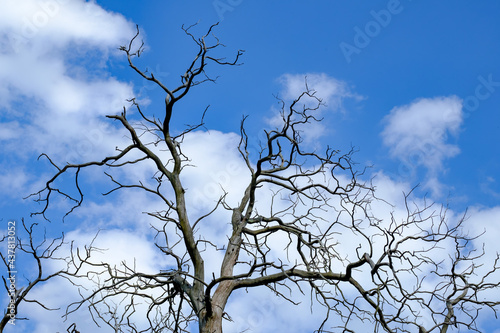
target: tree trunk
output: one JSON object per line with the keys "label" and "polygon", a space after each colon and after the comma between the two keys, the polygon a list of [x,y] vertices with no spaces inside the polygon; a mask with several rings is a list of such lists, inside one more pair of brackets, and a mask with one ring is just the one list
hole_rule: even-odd
{"label": "tree trunk", "polygon": [[217,288],[210,302],[210,314],[206,314],[204,318],[200,322],[200,326],[199,333],[222,333],[222,319],[227,301],[234,287],[234,281],[228,280],[230,281],[222,281]]}
{"label": "tree trunk", "polygon": [[200,325],[200,329],[199,332],[202,333],[222,333],[222,313],[219,317],[214,313],[212,316],[205,321],[204,325]]}

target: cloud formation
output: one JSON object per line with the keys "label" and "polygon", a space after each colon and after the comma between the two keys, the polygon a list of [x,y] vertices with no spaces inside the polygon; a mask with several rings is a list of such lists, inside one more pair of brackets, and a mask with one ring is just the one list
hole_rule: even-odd
{"label": "cloud formation", "polygon": [[316,92],[316,97],[320,98],[325,105],[325,108],[331,110],[336,111],[342,109],[342,99],[350,97],[356,97],[358,96],[351,92],[346,82],[334,78],[325,73],[315,73],[293,74],[286,73],[282,75],[278,80],[282,86],[282,90],[281,94],[285,100],[292,100],[297,98],[301,93],[305,91],[307,85],[308,88]]}
{"label": "cloud formation", "polygon": [[21,2],[8,0],[2,6],[0,17],[0,66],[2,70],[0,74],[0,108],[7,130],[0,137],[7,145],[14,140],[24,142],[27,149],[13,152],[17,154],[33,151],[38,152],[58,153],[51,143],[55,140],[63,144],[73,145],[73,150],[78,150],[77,145],[84,134],[99,128],[105,114],[119,112],[126,99],[133,96],[132,87],[127,83],[118,81],[107,72],[106,61],[110,56],[119,54],[116,48],[127,41],[135,33],[133,25],[121,15],[107,12],[93,2],[57,0],[46,1],[30,0]]}
{"label": "cloud formation", "polygon": [[458,145],[450,143],[449,135],[458,136],[463,119],[462,100],[455,96],[447,97],[425,98],[418,99],[409,104],[393,108],[383,121],[385,127],[381,134],[384,144],[389,148],[391,156],[401,161],[410,173],[420,166],[426,168],[428,172],[428,179],[426,186],[438,194],[440,185],[437,177],[444,169],[443,164],[445,160],[456,156],[460,151]]}
{"label": "cloud formation", "polygon": [[[343,110],[343,100],[347,98],[361,99],[362,97],[352,92],[347,83],[332,77],[325,73],[309,73],[295,74],[285,73],[277,79],[282,88],[279,97],[286,102],[285,109],[306,90],[314,92],[314,96],[320,100],[322,104],[318,109],[318,102],[316,99],[304,96],[295,108],[296,110],[301,111],[303,107],[315,109],[307,113],[312,115],[317,119],[327,118],[328,112],[337,112]],[[300,129],[305,144],[312,144],[328,132],[328,118],[321,122],[312,122],[306,126]],[[283,123],[282,117],[279,110],[272,108],[273,116],[268,120],[268,124],[274,127],[280,127]]]}
{"label": "cloud formation", "polygon": [[[104,63],[122,41],[127,41],[134,32],[132,25],[120,15],[107,12],[93,2],[58,0],[39,1],[29,0],[22,1],[6,0],[0,15],[0,46],[0,66],[6,69],[0,73],[0,104],[6,130],[0,131],[0,141],[11,143],[11,152],[21,153],[18,147],[57,154],[63,161],[89,160],[110,141],[113,146],[123,141],[121,134],[101,121],[103,115],[119,111],[124,99],[132,96],[132,86],[110,76]],[[461,101],[455,97],[441,97],[432,99],[421,99],[395,109],[386,117],[383,137],[393,156],[403,162],[425,167],[431,176],[427,186],[435,188],[439,186],[437,179],[445,160],[459,153],[458,146],[449,142],[447,134],[458,135],[462,121]],[[195,218],[210,210],[224,191],[229,192],[227,199],[231,205],[237,204],[248,182],[248,171],[235,148],[239,140],[235,133],[210,132],[191,132],[185,138],[183,149],[195,167],[186,167],[183,173],[187,196]],[[158,271],[168,265],[147,236],[148,221],[142,211],[155,209],[148,196],[126,193],[105,202],[92,202],[77,213],[75,217],[86,218],[90,227],[108,227],[98,238],[97,246],[110,249],[97,258],[118,264],[123,260],[130,262],[139,257],[143,271]],[[230,314],[238,321],[226,327],[237,326],[239,332],[249,327],[255,332],[289,332],[291,328],[307,331],[316,327],[324,312],[297,311],[297,307],[286,305],[263,288],[249,293],[236,294],[231,300]],[[326,105],[318,111],[318,118],[341,110],[345,98],[360,99],[344,82],[322,73],[286,74],[278,79],[283,88],[280,96],[288,102],[303,93],[306,83]],[[379,196],[401,207],[393,214],[403,219],[406,212],[401,202],[403,190],[408,192],[409,186],[380,174],[375,182]],[[208,223],[200,225],[200,233],[218,244],[226,244],[229,227],[228,211],[216,211]],[[60,321],[60,313],[38,309],[30,314],[38,325],[36,332],[64,331],[68,325]],[[55,288],[67,295],[78,296],[73,288],[63,288],[55,282],[40,289],[36,295],[52,304],[63,306],[66,300],[53,293]],[[0,184],[20,191],[32,178],[26,169],[0,176]],[[490,223],[493,228],[500,215],[498,209],[476,211],[472,220],[482,227]],[[326,132],[325,123],[317,123],[303,129],[306,143],[312,143]],[[89,243],[94,235],[93,229],[81,231],[82,223],[79,230],[68,233],[68,239],[79,239],[80,245]],[[208,254],[206,252],[208,276],[220,265],[220,251]],[[390,215],[387,205],[375,201],[372,205],[375,216],[386,217]],[[83,310],[78,328],[83,331],[96,329]],[[145,178],[149,169],[143,168],[129,175],[132,180]],[[269,207],[270,197],[262,195],[259,204],[262,210]],[[93,57],[94,68],[85,67],[84,57]],[[309,294],[299,298],[308,311]],[[278,114],[269,121],[274,125],[282,124]],[[283,244],[277,241],[273,244],[277,252],[282,250]],[[494,234],[489,233],[489,244],[496,244]],[[296,315],[289,319],[292,310]]]}

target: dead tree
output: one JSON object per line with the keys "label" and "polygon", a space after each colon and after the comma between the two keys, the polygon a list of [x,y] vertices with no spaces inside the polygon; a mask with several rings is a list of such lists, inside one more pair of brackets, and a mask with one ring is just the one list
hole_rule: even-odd
{"label": "dead tree", "polygon": [[[138,39],[139,29],[129,45],[122,47],[131,68],[144,79],[155,83],[165,93],[164,110],[160,117],[147,114],[135,99],[130,101],[141,119],[129,119],[125,107],[121,114],[106,116],[126,129],[131,143],[101,160],[60,166],[45,155],[57,171],[42,190],[34,194],[44,207],[39,213],[44,216],[54,195],[62,195],[74,202],[74,209],[82,204],[83,196],[80,186],[80,170],[91,167],[103,167],[114,187],[107,194],[120,190],[134,189],[146,192],[163,204],[163,209],[148,213],[155,221],[157,249],[176,263],[174,267],[154,273],[140,272],[133,266],[92,262],[92,247],[82,256],[72,257],[81,265],[88,264],[95,274],[96,288],[81,300],[68,306],[67,315],[87,306],[96,322],[105,322],[116,332],[188,332],[190,323],[197,321],[201,333],[222,333],[223,320],[231,318],[225,307],[233,292],[243,288],[266,287],[277,296],[295,302],[290,290],[308,288],[317,302],[325,307],[325,320],[318,324],[318,332],[351,332],[361,322],[375,332],[446,332],[460,326],[476,331],[475,322],[479,311],[487,308],[495,310],[499,302],[482,297],[500,284],[490,279],[498,269],[498,258],[485,273],[480,264],[481,254],[470,248],[473,238],[463,232],[464,219],[449,221],[444,208],[436,208],[431,204],[413,205],[408,193],[405,218],[396,214],[388,218],[373,216],[372,205],[376,200],[372,183],[362,181],[363,171],[357,172],[352,159],[352,151],[343,154],[328,147],[322,153],[305,149],[301,135],[309,123],[318,121],[314,111],[322,106],[321,100],[306,85],[303,93],[290,103],[280,101],[282,125],[267,132],[258,154],[250,154],[250,141],[242,120],[239,150],[248,170],[248,184],[237,206],[230,206],[223,195],[209,212],[192,221],[186,201],[187,190],[183,185],[181,175],[190,160],[182,151],[183,138],[204,123],[181,130],[173,127],[177,103],[195,86],[215,79],[206,72],[208,64],[234,66],[239,64],[241,51],[230,61],[211,55],[223,45],[212,34],[213,26],[200,38],[196,38],[189,28],[183,30],[198,47],[198,52],[183,74],[177,87],[168,87],[151,73],[139,69],[133,61],[142,54],[142,46],[133,48]],[[217,210],[231,211],[227,244],[222,249],[199,233],[197,228]],[[152,183],[127,183],[112,171],[135,165],[153,165]],[[224,253],[218,274],[207,275],[203,250],[210,246]],[[67,193],[56,184],[60,177],[73,172],[77,197]],[[149,326],[141,329],[134,320],[135,315],[147,317]],[[272,199],[264,204],[258,200],[267,195]],[[146,310],[139,310],[146,303]]]}
{"label": "dead tree", "polygon": [[[0,322],[0,333],[9,325],[15,325],[17,320],[28,320],[29,318],[20,315],[19,308],[23,303],[33,303],[48,311],[54,311],[59,310],[47,306],[44,301],[31,297],[32,291],[51,280],[58,279],[65,279],[76,286],[74,278],[79,275],[79,267],[72,265],[76,262],[67,255],[62,255],[60,250],[67,244],[63,233],[60,237],[52,238],[47,237],[44,230],[37,223],[25,224],[24,218],[20,223],[13,221],[8,222],[10,233],[0,240],[2,247],[0,251],[0,257],[5,268],[5,272],[2,276],[3,285],[9,300]],[[47,263],[58,261],[60,269],[56,270],[49,270]],[[36,233],[44,235],[37,237]]]}

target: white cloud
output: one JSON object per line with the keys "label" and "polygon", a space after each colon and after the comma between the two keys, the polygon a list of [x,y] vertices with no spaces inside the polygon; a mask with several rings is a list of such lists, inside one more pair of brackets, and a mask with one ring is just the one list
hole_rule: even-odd
{"label": "white cloud", "polygon": [[[22,1],[6,0],[0,15],[0,43],[11,46],[0,52],[0,67],[5,68],[0,74],[0,106],[6,117],[17,118],[3,123],[9,129],[0,133],[0,141],[11,143],[18,140],[11,150],[24,146],[29,150],[54,153],[63,161],[88,160],[126,140],[118,130],[100,120],[104,114],[116,112],[124,99],[132,96],[132,87],[109,76],[103,62],[115,48],[134,34],[133,26],[120,15],[107,12],[93,2],[58,0],[39,1],[29,0]],[[130,262],[139,257],[138,267],[141,271],[156,272],[168,266],[168,262],[153,245],[148,233],[150,219],[141,212],[158,209],[148,196],[131,193],[111,197],[109,202],[90,202],[73,216],[84,218],[87,224],[81,224],[78,231],[68,232],[67,239],[77,239],[80,245],[90,243],[93,236],[92,227],[108,227],[99,236],[96,246],[110,250],[93,258],[119,265],[122,260]],[[195,167],[185,167],[182,175],[192,220],[211,210],[225,189],[228,193],[227,202],[233,207],[238,203],[249,180],[249,173],[237,150],[239,136],[233,133],[196,131],[186,136],[182,145],[183,151]],[[445,159],[458,154],[458,147],[447,142],[446,133],[457,134],[462,120],[461,101],[454,97],[417,100],[409,105],[393,109],[387,119],[383,136],[394,157],[410,161],[415,151],[425,150],[426,158],[418,162],[437,175]],[[287,332],[292,329],[308,331],[317,327],[322,312],[309,313],[309,295],[298,297],[303,303],[291,320],[289,315],[296,307],[283,305],[265,287],[247,294],[241,290],[230,299],[228,313],[243,321],[227,328],[252,328],[254,332],[264,331]],[[287,102],[299,96],[307,84],[326,105],[316,114],[319,118],[330,112],[341,111],[343,98],[361,98],[351,92],[347,84],[322,73],[286,74],[279,79],[283,86],[282,96]],[[221,208],[199,226],[198,234],[218,245],[226,244],[230,227],[229,212]],[[380,173],[375,180],[379,196],[397,205],[393,212],[396,219],[403,219],[406,213],[401,194],[410,190],[408,184],[394,181]],[[52,281],[35,292],[35,297],[45,300],[50,304],[64,306],[70,297],[78,297],[73,288]],[[29,314],[38,323],[37,332],[65,331],[69,324],[60,322],[60,312],[49,312],[39,309]],[[20,191],[31,179],[24,169],[0,176],[0,184]],[[206,259],[208,279],[218,269],[223,252],[208,249],[203,254]],[[480,210],[472,220],[481,226],[486,219],[492,227],[499,217],[497,210]],[[353,234],[344,233],[338,251],[348,256],[358,244]],[[306,143],[311,143],[325,132],[326,128],[320,123],[303,130]],[[271,194],[268,187],[259,188],[258,209],[263,212],[269,209]],[[389,219],[392,206],[374,200],[372,207],[375,216]],[[89,69],[72,61],[76,58],[88,55],[98,49],[95,61],[97,68]],[[129,180],[146,179],[151,168],[141,166],[128,174]],[[287,240],[275,237],[272,256],[282,256]],[[78,320],[82,331],[95,329],[84,310]],[[487,239],[490,253],[494,252],[495,237],[492,233]],[[275,126],[280,119],[278,115],[269,121]],[[287,203],[277,202],[275,207],[282,208]]]}
{"label": "white cloud", "polygon": [[187,191],[187,197],[195,208],[212,208],[225,190],[230,192],[227,198],[228,203],[233,206],[238,205],[239,201],[243,196],[245,190],[250,181],[250,172],[237,149],[240,139],[240,137],[234,133],[224,133],[213,130],[206,132],[199,131],[191,133],[185,137],[182,147],[183,151],[190,159],[190,167],[186,167],[183,171],[183,177]]}
{"label": "white cloud", "polygon": [[[346,82],[334,78],[324,73],[287,74],[277,78],[282,87],[282,91],[278,96],[288,103],[285,107],[286,108],[306,90],[314,91],[314,96],[321,100],[323,105],[319,108],[308,113],[319,119],[325,117],[328,112],[334,112],[343,110],[343,100],[347,98],[361,99],[361,97],[352,92]],[[305,144],[311,144],[316,142],[321,137],[326,134],[328,126],[325,122],[312,122],[306,126],[300,128],[301,134]],[[301,112],[303,107],[316,108],[318,101],[305,95],[295,109]],[[273,116],[267,121],[271,126],[280,128],[284,124],[279,110],[272,108]]]}
{"label": "white cloud", "polygon": [[458,136],[463,119],[462,100],[455,96],[448,97],[424,98],[416,100],[409,104],[393,108],[383,121],[385,126],[381,134],[385,145],[389,147],[391,155],[401,161],[408,168],[412,170],[421,166],[425,167],[428,171],[428,182],[424,185],[432,190],[434,194],[439,194],[441,185],[438,180],[438,175],[444,171],[443,162],[447,159],[457,155],[461,151],[457,145],[449,142],[448,135]]}
{"label": "white cloud", "polygon": [[[126,99],[133,96],[132,87],[128,84],[109,76],[104,65],[110,54],[119,54],[117,48],[131,38],[135,32],[134,26],[121,15],[107,12],[93,2],[58,0],[41,1],[37,0],[15,1],[7,0],[2,6],[0,17],[0,42],[3,51],[0,55],[0,65],[3,69],[0,74],[0,111],[5,115],[7,131],[0,136],[9,147],[9,140],[19,140],[26,149],[12,151],[16,154],[27,154],[33,151],[38,152],[57,153],[52,143],[56,141],[63,145],[74,145],[83,139],[84,134],[103,126],[103,115],[120,111]],[[87,58],[92,58],[91,62],[79,61]],[[14,130],[23,136],[14,137]],[[97,150],[99,145],[94,145],[93,149]],[[9,118],[16,118],[15,122]]]}
{"label": "white cloud", "polygon": [[[37,164],[38,168],[20,167],[29,159],[32,164],[36,155],[45,151],[58,163],[74,162],[102,157],[102,152],[111,150],[125,139],[120,131],[116,131],[104,115],[118,112],[127,98],[133,97],[132,86],[126,82],[121,82],[110,75],[106,66],[110,57],[123,56],[116,48],[130,40],[135,33],[135,26],[120,14],[108,12],[92,1],[76,0],[26,0],[20,1],[4,0],[1,5],[0,20],[0,100],[1,125],[0,137],[5,157],[0,181],[2,188],[10,189],[4,195],[14,194],[18,197],[28,195],[36,182],[36,190],[40,190],[43,181],[49,179],[48,175],[41,175],[40,167],[47,166],[43,161]],[[157,270],[164,261],[150,253],[155,250],[153,244],[142,235],[120,232],[102,234],[104,241],[111,248],[107,258],[115,262],[124,259],[131,260],[133,255],[143,259],[138,263],[146,270]],[[25,331],[47,332],[65,331],[70,324],[60,319],[61,312],[51,312],[25,304],[20,309],[39,325],[35,330],[31,327]],[[74,288],[59,281],[51,281],[39,288],[35,288],[33,296],[37,297],[51,305],[65,305],[75,297],[79,297]],[[73,237],[82,242],[90,239],[74,232],[68,234],[69,239]],[[87,322],[84,326],[93,331],[95,327],[85,313]]]}
{"label": "white cloud", "polygon": [[[311,314],[310,302],[311,298],[304,284],[305,296],[293,287],[293,299],[302,303],[298,306],[293,306],[276,297],[265,287],[247,291],[241,290],[233,294],[225,311],[236,321],[234,323],[224,322],[228,332],[240,332],[248,328],[253,332],[266,332],[270,329],[275,332],[288,332],[292,329],[303,331],[310,331],[317,328],[326,310],[321,306],[313,305]],[[118,265],[124,260],[131,264],[136,257],[139,271],[155,272],[168,266],[168,262],[153,245],[145,229],[140,227],[134,228],[133,224],[148,224],[144,219],[136,219],[140,213],[136,208],[144,204],[143,209],[148,209],[146,198],[136,198],[137,202],[132,210],[127,209],[128,203],[118,200],[115,209],[123,209],[133,223],[128,225],[125,230],[112,229],[102,231],[95,244],[96,247],[109,249],[93,258],[95,262],[104,261]],[[228,162],[236,162],[236,156],[231,149],[231,141],[237,137],[233,134],[194,132],[191,143],[188,138],[187,150],[195,163],[200,163],[198,168],[184,169],[199,173],[197,178],[192,175],[186,178],[186,183],[194,183],[200,182],[200,186],[212,182],[210,173],[220,170],[215,159],[210,158],[209,167],[199,162],[213,155]],[[375,216],[384,220],[383,225],[388,225],[391,220],[391,211],[397,222],[405,220],[407,212],[403,200],[403,193],[408,193],[409,188],[408,184],[397,182],[380,173],[374,180],[378,196],[390,202],[393,206],[381,201],[373,201],[371,207]],[[77,299],[78,295],[68,286],[54,282],[39,290],[35,296],[54,306],[63,306],[71,299]],[[199,231],[205,239],[219,243],[226,239],[229,221],[225,211],[221,210],[205,222]],[[494,227],[500,216],[498,208],[489,210],[478,209],[471,213],[472,218],[467,223],[474,233],[488,224],[488,229]],[[30,317],[39,323],[36,332],[52,332],[55,326],[62,330],[69,325],[59,322],[59,313],[48,313],[39,309],[35,311],[30,311]],[[203,253],[206,263],[207,280],[213,272],[217,275],[222,253],[209,249]],[[360,237],[343,232],[341,242],[335,248],[342,256],[346,255],[361,242]],[[225,183],[222,176],[218,181],[225,184],[225,189],[235,194],[232,198],[237,198],[240,193],[240,183],[246,183],[246,177],[242,180],[235,176]],[[87,311],[84,307],[81,312],[76,313],[69,320],[77,322],[80,329],[91,329],[94,325],[88,319]],[[68,233],[67,239],[78,239],[77,245],[89,244],[94,234],[89,230]],[[488,244],[486,262],[492,259],[496,251],[491,240],[497,237],[496,233],[491,233],[489,237],[483,239],[475,245],[480,247],[483,240]],[[274,252],[268,254],[270,259],[278,255],[283,258],[283,243],[279,238],[273,238],[270,245]],[[432,253],[432,259],[448,261],[450,252],[440,247]],[[356,277],[363,284],[370,284],[370,273],[358,271]],[[266,193],[261,193],[259,204],[263,207],[269,206]],[[343,291],[346,298],[356,294],[347,287]],[[334,325],[337,317],[333,316],[327,327]],[[414,244],[415,248],[403,248],[409,250],[420,249],[421,244]],[[411,280],[401,279],[409,289]],[[285,203],[276,202],[275,209],[281,208]],[[202,210],[203,206],[189,206],[195,210]],[[456,217],[454,212],[449,212],[452,221]],[[415,203],[422,204],[421,198],[415,198]],[[446,248],[452,250],[455,244],[450,243]],[[379,253],[384,246],[373,249]],[[55,287],[60,291],[57,295],[53,292]],[[413,230],[406,230],[405,235],[411,234]],[[190,145],[199,142],[200,147]],[[63,291],[65,298],[58,296]],[[290,319],[291,311],[295,315]],[[342,264],[337,267],[342,271]],[[366,326],[360,324],[359,329]],[[109,205],[108,210],[114,210]],[[115,214],[123,215],[120,211]],[[380,244],[384,244],[384,238]]]}
{"label": "white cloud", "polygon": [[494,198],[500,199],[500,193],[491,188],[496,185],[496,179],[493,177],[486,177],[486,179],[482,181],[479,185],[482,192]]}
{"label": "white cloud", "polygon": [[[496,206],[491,208],[483,207],[472,207],[468,212],[467,225],[472,235],[478,235],[484,233],[481,237],[477,239],[475,244],[478,249],[482,248],[483,242],[485,246],[485,252],[487,259],[486,261],[492,263],[494,258],[499,251],[498,246],[498,241],[500,238],[500,229],[498,226],[500,222],[500,206]],[[484,267],[484,269],[489,269],[489,267]]]}
{"label": "white cloud", "polygon": [[4,127],[0,133],[0,141],[7,140],[15,139],[19,137],[21,134],[19,122],[15,121],[4,123],[3,124]]}
{"label": "white cloud", "polygon": [[[24,170],[20,169],[14,169],[4,173],[0,174],[0,188],[4,189],[8,189],[4,195],[10,196],[10,200],[13,200],[14,198],[18,199],[21,197],[26,196],[26,186],[28,181],[32,180],[29,173]],[[9,166],[6,162],[6,164],[2,165],[2,170],[9,170]]]}
{"label": "white cloud", "polygon": [[[191,159],[191,163],[198,167],[186,167],[183,172],[183,178],[189,200],[189,206],[196,215],[202,214],[211,208],[222,192],[208,191],[203,201],[191,196],[199,188],[203,188],[210,184],[214,184],[214,189],[221,185],[230,193],[228,200],[232,204],[236,203],[248,181],[248,173],[236,150],[238,137],[235,133],[208,132],[194,132],[186,136],[183,150]],[[264,287],[247,292],[241,289],[231,297],[226,310],[235,322],[225,324],[228,332],[239,332],[247,328],[254,332],[288,332],[292,329],[303,331],[310,331],[317,328],[326,310],[320,306],[313,305],[313,313],[310,312],[310,297],[304,284],[305,295],[300,294],[299,290],[294,290],[293,299],[302,303],[297,307],[286,303]],[[87,210],[89,221],[103,213],[108,214],[104,220],[108,220],[108,216],[112,215],[129,221],[125,230],[107,230],[102,232],[95,246],[110,250],[93,258],[96,262],[101,260],[116,264],[126,259],[130,264],[134,258],[142,258],[139,262],[140,270],[154,272],[167,266],[165,259],[153,246],[145,227],[149,223],[143,218],[139,218],[140,212],[154,208],[145,196],[132,195],[127,199],[135,200],[132,204],[124,200],[126,196],[120,197],[114,202]],[[390,224],[391,211],[397,222],[404,220],[407,214],[403,200],[403,193],[408,193],[410,189],[408,184],[394,181],[380,172],[374,180],[378,196],[396,205],[393,207],[381,201],[373,201],[371,207],[376,217],[386,219],[381,223]],[[219,245],[226,243],[230,225],[227,211],[221,209],[200,225],[199,234]],[[78,298],[73,289],[57,285],[58,290],[62,290],[67,297],[63,299],[53,293],[56,284],[51,284],[41,290],[37,296],[56,306],[64,305],[70,297]],[[48,313],[39,310],[30,313],[38,324],[37,332],[50,332],[49,327],[65,328],[65,323],[58,322],[57,313]],[[344,227],[340,244],[335,247],[344,259],[351,254],[363,240],[357,235],[348,233]],[[203,254],[205,259],[207,279],[210,280],[212,272],[217,276],[222,253],[209,248]],[[284,246],[288,239],[270,238],[272,253],[268,253],[269,258],[279,257],[284,258]],[[79,323],[79,329],[90,329],[94,326],[88,319],[85,308],[70,319]],[[259,192],[259,210],[264,211],[269,208],[270,198],[269,188],[262,188]],[[68,238],[78,239],[79,244],[88,244],[94,234],[89,231],[82,232],[78,231],[68,234]],[[448,260],[449,252],[439,248],[432,253],[434,259]],[[485,219],[492,225],[498,215],[478,214],[478,221]],[[364,283],[369,283],[370,275],[356,272],[358,279]],[[287,203],[277,201],[274,208],[280,210]],[[343,289],[345,297],[351,297],[354,293],[348,289]],[[333,316],[327,327],[334,325],[337,317]],[[376,252],[383,251],[383,246],[374,248]],[[331,218],[326,212],[317,216]],[[295,313],[293,319],[288,318],[291,312]],[[414,230],[407,230],[405,235],[411,234]],[[422,200],[415,198],[416,202],[420,204]],[[292,255],[287,260],[294,261]],[[115,219],[109,218],[112,224]],[[100,227],[104,224],[96,222]],[[337,266],[342,271],[342,265]],[[384,244],[384,238],[380,244]]]}
{"label": "white cloud", "polygon": [[49,50],[55,47],[66,48],[70,43],[81,44],[86,44],[106,50],[113,43],[126,41],[131,35],[123,35],[131,32],[131,25],[122,15],[105,11],[93,1],[71,0],[26,0],[21,2],[13,0],[5,0],[2,5],[2,11],[0,15],[0,28],[5,32],[2,37],[3,41],[9,44],[11,50],[16,52],[25,51],[33,48]]}
{"label": "white cloud", "polygon": [[311,90],[316,91],[315,96],[321,99],[327,109],[336,111],[342,109],[342,99],[349,97],[359,97],[351,92],[346,82],[331,77],[325,73],[306,73],[304,74],[284,74],[277,80],[283,85],[282,95],[285,100],[293,100],[299,97],[301,93],[305,91],[306,85]]}
{"label": "white cloud", "polygon": [[[130,267],[136,267],[137,271],[144,273],[155,273],[166,269],[176,261],[170,260],[159,251],[147,235],[136,232],[131,233],[127,230],[111,229],[101,231],[95,238],[97,230],[85,232],[80,230],[69,232],[66,236],[66,240],[74,240],[73,250],[80,249],[80,255],[84,253],[84,245],[89,245],[95,237],[93,247],[103,250],[94,252],[91,258],[91,262],[98,263],[105,262],[122,270],[124,262]],[[23,304],[20,309],[21,315],[27,314],[32,324],[37,328],[32,331],[46,333],[57,331],[64,332],[71,323],[75,322],[78,329],[83,331],[92,330],[92,332],[106,332],[110,330],[104,325],[99,329],[92,321],[87,308],[87,304],[83,306],[82,310],[70,315],[65,322],[61,317],[69,303],[81,300],[77,288],[64,279],[52,279],[34,288],[30,295],[32,299],[42,300],[45,305],[54,308],[59,308],[59,311],[48,311],[35,304]],[[91,282],[84,278],[76,280],[81,287],[82,296],[88,295],[96,286]],[[140,326],[148,325],[143,307],[138,306],[137,311],[142,315],[134,317],[134,322]],[[64,268],[65,263],[58,261],[50,261],[45,268],[47,273]],[[102,271],[101,267],[84,266],[80,273],[83,277],[88,272]],[[67,244],[57,252],[62,256],[66,256],[69,252],[69,245]],[[107,304],[112,304],[113,300],[109,300]],[[101,283],[104,277],[105,273],[101,278]]]}

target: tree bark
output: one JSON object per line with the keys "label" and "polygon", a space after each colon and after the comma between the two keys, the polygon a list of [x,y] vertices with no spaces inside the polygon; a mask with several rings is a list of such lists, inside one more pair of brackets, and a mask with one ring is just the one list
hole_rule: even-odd
{"label": "tree bark", "polygon": [[225,307],[228,299],[231,293],[234,288],[234,281],[222,281],[219,285],[214,294],[211,301],[211,315],[207,313],[207,316],[204,322],[200,322],[200,333],[222,333],[222,320],[224,312]]}

